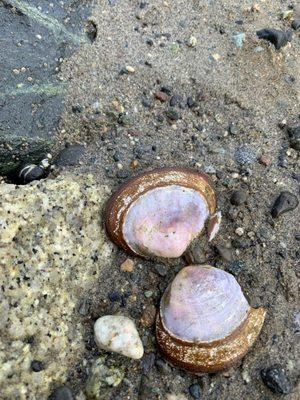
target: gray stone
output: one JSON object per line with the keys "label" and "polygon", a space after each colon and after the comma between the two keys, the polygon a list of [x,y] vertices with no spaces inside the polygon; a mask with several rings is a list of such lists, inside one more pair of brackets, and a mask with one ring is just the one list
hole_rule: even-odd
{"label": "gray stone", "polygon": [[65,147],[59,154],[54,162],[57,166],[73,166],[79,163],[80,159],[85,152],[85,147],[81,145],[77,144],[73,145],[70,145]]}
{"label": "gray stone", "polygon": [[277,364],[262,370],[261,372],[261,376],[264,383],[272,392],[279,394],[289,394],[292,390],[293,388],[291,382],[289,378],[286,374],[282,366],[278,364]]}
{"label": "gray stone", "polygon": [[243,146],[243,147],[238,148],[235,153],[235,159],[238,164],[243,165],[250,164],[254,163],[257,159],[257,154],[256,150],[251,147],[247,146]]}

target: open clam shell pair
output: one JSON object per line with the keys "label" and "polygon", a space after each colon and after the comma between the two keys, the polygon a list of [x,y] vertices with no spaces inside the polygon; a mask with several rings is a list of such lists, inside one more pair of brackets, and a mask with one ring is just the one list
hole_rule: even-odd
{"label": "open clam shell pair", "polygon": [[[257,338],[264,322],[265,312],[263,308],[254,309],[250,307],[238,283],[232,275],[222,270],[205,265],[184,267],[167,288],[162,298],[156,325],[157,343],[162,353],[171,363],[194,373],[205,372],[215,372],[232,366],[245,355]],[[183,254],[195,238],[205,233],[210,241],[217,232],[220,224],[220,213],[216,212],[216,198],[211,182],[206,175],[189,169],[179,168],[165,168],[140,175],[124,184],[110,199],[105,214],[105,221],[108,234],[115,243],[127,251],[138,256],[151,257],[178,258]]]}

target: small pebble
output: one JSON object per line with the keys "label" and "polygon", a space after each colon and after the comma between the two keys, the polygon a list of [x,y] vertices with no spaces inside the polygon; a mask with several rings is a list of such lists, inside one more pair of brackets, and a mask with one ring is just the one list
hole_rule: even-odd
{"label": "small pebble", "polygon": [[246,192],[242,190],[237,190],[233,192],[230,199],[231,204],[234,205],[239,206],[245,203],[246,203],[248,196]]}
{"label": "small pebble", "polygon": [[196,107],[197,103],[196,102],[192,97],[188,97],[187,100],[187,105],[189,108],[193,108]]}
{"label": "small pebble", "polygon": [[43,370],[44,368],[44,366],[42,362],[37,360],[33,360],[31,363],[31,367],[32,371],[37,372],[39,372]]}
{"label": "small pebble", "polygon": [[290,146],[294,149],[298,151],[300,151],[300,125],[292,127],[290,127],[288,128],[288,132],[290,141]]}
{"label": "small pebble", "polygon": [[246,37],[245,33],[237,33],[232,36],[233,42],[234,43],[236,47],[240,48],[242,47]]}
{"label": "small pebble", "polygon": [[266,28],[258,31],[256,33],[259,39],[263,39],[268,41],[275,45],[276,50],[280,50],[283,47],[287,45],[287,43],[291,41],[292,37],[292,36],[291,32],[284,31],[275,29]]}
{"label": "small pebble", "polygon": [[235,153],[235,159],[237,163],[242,165],[254,163],[257,159],[257,154],[255,150],[251,147],[247,146],[243,146],[243,147],[238,148]]}
{"label": "small pebble", "polygon": [[287,212],[292,211],[298,207],[299,201],[297,197],[294,194],[287,191],[283,191],[276,200],[273,206],[271,212],[271,216],[272,214],[273,218],[277,218],[281,215]]}
{"label": "small pebble", "polygon": [[135,73],[135,69],[131,66],[130,67],[129,65],[125,67],[126,71],[131,74]]}
{"label": "small pebble", "polygon": [[130,358],[139,359],[143,356],[143,346],[137,330],[133,321],[125,316],[120,316],[108,315],[102,317],[97,320],[94,326],[95,340],[99,348],[118,353]]}
{"label": "small pebble", "polygon": [[177,106],[181,106],[183,100],[181,96],[177,95],[173,95],[170,100],[170,106],[173,107]]}
{"label": "small pebble", "polygon": [[194,399],[200,399],[201,397],[201,393],[200,386],[197,384],[193,384],[189,387],[189,391],[191,395]]}
{"label": "small pebble", "polygon": [[155,98],[162,102],[166,102],[167,101],[169,97],[168,94],[167,94],[162,91],[159,91],[155,93]]}
{"label": "small pebble", "polygon": [[261,155],[259,159],[259,161],[262,165],[267,166],[271,165],[272,161],[267,155]]}
{"label": "small pebble", "polygon": [[129,259],[127,259],[121,264],[120,269],[124,272],[133,272],[134,268],[134,261],[128,258]]}
{"label": "small pebble", "polygon": [[74,398],[72,393],[70,389],[66,386],[62,386],[57,388],[56,388],[49,397],[48,400],[73,400]]}
{"label": "small pebble", "polygon": [[240,261],[236,260],[238,261],[233,261],[227,266],[226,270],[235,276],[237,276],[245,267],[245,263],[242,261]]}
{"label": "small pebble", "polygon": [[244,229],[242,227],[238,227],[235,231],[235,233],[239,236],[243,236],[244,234]]}
{"label": "small pebble", "polygon": [[300,19],[295,19],[292,23],[292,27],[295,31],[296,30],[300,29]]}
{"label": "small pebble", "polygon": [[152,304],[148,305],[146,305],[141,318],[141,324],[145,327],[150,327],[154,324],[156,315],[156,309],[154,305]]}
{"label": "small pebble", "polygon": [[234,136],[238,134],[238,129],[235,123],[233,122],[231,122],[228,127],[228,131],[231,135],[235,135]]}
{"label": "small pebble", "polygon": [[275,365],[261,371],[261,376],[264,383],[272,392],[279,394],[289,394],[292,390],[292,386],[291,382],[289,378],[286,374],[282,366],[278,364]]}
{"label": "small pebble", "polygon": [[189,47],[195,47],[197,45],[197,41],[196,37],[192,36],[189,37],[191,38],[189,38],[187,43]]}
{"label": "small pebble", "polygon": [[177,121],[177,120],[181,119],[181,115],[180,113],[173,109],[170,109],[166,111],[166,115],[169,120],[173,121]]}
{"label": "small pebble", "polygon": [[227,247],[223,245],[216,245],[215,248],[217,252],[222,258],[224,260],[228,262],[232,261],[233,259],[232,249]]}

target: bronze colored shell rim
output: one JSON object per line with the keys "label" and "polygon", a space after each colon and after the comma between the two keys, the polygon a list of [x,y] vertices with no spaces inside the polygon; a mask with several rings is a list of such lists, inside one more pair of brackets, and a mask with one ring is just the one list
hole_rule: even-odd
{"label": "bronze colored shell rim", "polygon": [[156,335],[158,347],[167,360],[174,365],[194,373],[207,372],[216,372],[231,367],[244,357],[256,340],[262,328],[266,313],[265,308],[261,307],[256,309],[250,308],[247,318],[225,341],[221,340],[217,341],[211,346],[207,347],[207,343],[193,343],[177,340],[164,328],[160,314],[158,314],[156,322]]}
{"label": "bronze colored shell rim", "polygon": [[122,228],[128,210],[132,203],[140,196],[152,189],[177,184],[177,185],[193,189],[201,193],[206,200],[210,215],[214,214],[216,210],[216,199],[212,183],[209,177],[205,174],[189,168],[183,167],[168,167],[164,168],[160,168],[150,171],[142,173],[124,182],[111,197],[108,202],[104,214],[104,220],[107,233],[111,240],[126,251],[134,255],[141,256],[141,254],[137,254],[126,242],[123,236],[123,232]]}

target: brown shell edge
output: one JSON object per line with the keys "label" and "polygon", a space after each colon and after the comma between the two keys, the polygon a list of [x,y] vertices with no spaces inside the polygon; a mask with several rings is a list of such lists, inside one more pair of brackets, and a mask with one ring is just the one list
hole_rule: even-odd
{"label": "brown shell edge", "polygon": [[140,256],[140,254],[135,253],[127,244],[124,239],[122,231],[122,227],[127,211],[130,206],[139,196],[156,187],[161,187],[173,184],[176,184],[197,190],[207,198],[207,202],[210,214],[216,213],[216,199],[212,183],[209,177],[205,174],[189,168],[183,167],[167,167],[157,169],[147,172],[141,174],[124,182],[111,197],[108,202],[104,212],[104,220],[107,233],[111,240],[126,251],[134,255]]}
{"label": "brown shell edge", "polygon": [[256,309],[250,308],[246,321],[228,338],[224,341],[217,341],[214,345],[185,343],[186,342],[177,340],[167,332],[163,326],[159,313],[156,321],[156,335],[158,347],[166,359],[172,364],[188,371],[195,373],[217,372],[229,368],[242,359],[257,339],[262,328],[266,313],[265,308],[261,307]]}

